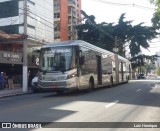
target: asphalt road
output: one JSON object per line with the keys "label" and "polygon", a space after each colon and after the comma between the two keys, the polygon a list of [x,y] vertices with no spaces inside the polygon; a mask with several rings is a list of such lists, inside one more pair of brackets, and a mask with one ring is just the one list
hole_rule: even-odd
{"label": "asphalt road", "polygon": [[[71,126],[75,122],[136,122],[160,122],[160,80],[132,80],[127,84],[123,84],[110,88],[102,88],[94,91],[90,93],[80,92],[76,92],[66,93],[60,97],[53,92],[45,93],[29,94],[25,95],[2,98],[0,98],[0,121],[3,122],[70,122]],[[122,129],[112,129],[110,130],[124,130]],[[102,131],[102,128],[96,128]],[[160,129],[151,129],[151,131]],[[72,128],[72,130],[78,130],[73,128]],[[146,130],[150,131],[150,129],[145,129]],[[93,127],[93,124],[89,125]],[[129,130],[128,128],[125,130]]]}

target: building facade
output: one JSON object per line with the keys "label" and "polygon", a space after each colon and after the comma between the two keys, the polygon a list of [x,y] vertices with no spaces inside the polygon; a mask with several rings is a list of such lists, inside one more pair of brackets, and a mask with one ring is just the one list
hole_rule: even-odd
{"label": "building facade", "polygon": [[[27,46],[25,49],[27,50],[27,54],[28,62],[27,61],[28,71],[33,70],[38,67],[38,61],[35,57],[39,58],[36,52],[34,53],[34,50],[41,47],[44,43],[49,42],[53,42],[54,40],[54,18],[53,14],[54,10],[53,11],[54,6],[52,0],[0,0],[0,32],[1,30],[0,37],[0,56],[3,58],[0,58],[0,72],[7,72],[8,75],[14,75],[16,81],[17,79],[16,77],[22,78],[24,55],[24,42],[23,44],[24,39],[28,40],[27,41]],[[25,33],[25,38],[24,38],[20,37],[19,35],[24,35]],[[17,35],[13,36],[13,34],[19,34],[17,37]],[[22,83],[22,79],[18,82]],[[33,58],[33,53],[34,55],[34,59]]]}
{"label": "building facade", "polygon": [[[25,8],[24,6],[24,0],[1,0],[0,3],[0,25],[0,29],[5,32],[11,34],[24,34],[24,17],[27,17],[27,34],[29,39],[48,41],[53,41],[54,36],[53,35],[54,30],[53,15],[53,1],[49,0],[27,0],[27,7]],[[24,13],[24,10],[26,9],[27,10],[27,14]]]}
{"label": "building facade", "polygon": [[81,0],[54,0],[54,32],[54,37],[55,41],[60,41],[76,39],[77,36],[76,31],[74,28],[75,26],[76,25],[81,22]]}

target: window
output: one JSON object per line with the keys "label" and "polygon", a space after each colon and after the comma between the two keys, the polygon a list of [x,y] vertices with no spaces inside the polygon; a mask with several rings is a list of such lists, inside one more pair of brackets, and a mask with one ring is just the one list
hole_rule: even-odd
{"label": "window", "polygon": [[27,24],[27,27],[34,29],[35,29],[35,26],[34,26]]}
{"label": "window", "polygon": [[75,3],[76,5],[75,0],[68,0],[69,4],[74,4],[75,6]]}
{"label": "window", "polygon": [[71,7],[68,7],[68,13],[71,14]]}
{"label": "window", "polygon": [[54,4],[54,8],[59,7],[60,7],[60,3],[59,2],[55,2]]}
{"label": "window", "polygon": [[18,5],[18,1],[9,1],[5,2],[1,2],[0,5],[0,18],[5,18],[9,17],[18,16],[19,14],[18,9],[19,11],[18,7],[19,9]]}
{"label": "window", "polygon": [[54,16],[54,18],[60,18],[60,13],[55,13]]}
{"label": "window", "polygon": [[60,39],[60,35],[54,35],[54,39]]}
{"label": "window", "polygon": [[76,9],[71,7],[68,8],[68,13],[71,14],[76,15]]}
{"label": "window", "polygon": [[19,25],[10,25],[6,26],[0,27],[0,31],[1,30],[7,33],[14,34],[18,34],[19,32]]}
{"label": "window", "polygon": [[54,29],[55,33],[57,31],[61,31],[60,30],[59,26],[55,26]]}
{"label": "window", "polygon": [[59,10],[60,8],[60,3],[59,2],[55,2],[54,5],[54,10]]}

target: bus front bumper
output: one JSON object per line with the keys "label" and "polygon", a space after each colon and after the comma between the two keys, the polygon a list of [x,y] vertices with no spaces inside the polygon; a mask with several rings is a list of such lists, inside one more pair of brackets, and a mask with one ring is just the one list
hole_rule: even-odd
{"label": "bus front bumper", "polygon": [[39,90],[54,91],[59,91],[60,90],[67,91],[71,90],[76,89],[76,82],[75,81],[71,81],[65,80],[63,81],[53,81],[55,82],[47,81],[40,81],[34,85],[32,85],[31,89],[35,90]]}

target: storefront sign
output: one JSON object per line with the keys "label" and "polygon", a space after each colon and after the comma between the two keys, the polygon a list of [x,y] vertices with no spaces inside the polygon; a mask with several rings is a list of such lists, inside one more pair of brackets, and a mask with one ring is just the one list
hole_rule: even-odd
{"label": "storefront sign", "polygon": [[9,59],[7,60],[15,61],[19,61],[17,60],[21,57],[17,54],[7,53],[3,53],[3,57]]}
{"label": "storefront sign", "polygon": [[20,58],[18,54],[15,54],[3,53],[3,57],[15,59],[19,59]]}
{"label": "storefront sign", "polygon": [[22,62],[22,55],[24,54],[20,53],[10,52],[4,51],[0,51],[0,63],[4,63],[8,64],[6,63],[11,64],[22,64],[23,60]]}

